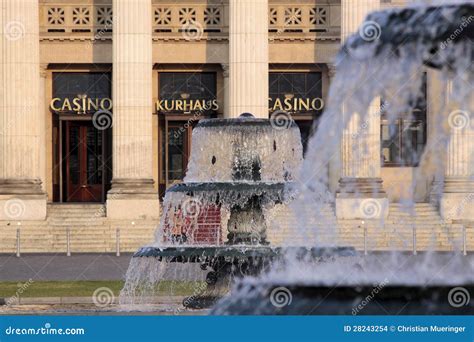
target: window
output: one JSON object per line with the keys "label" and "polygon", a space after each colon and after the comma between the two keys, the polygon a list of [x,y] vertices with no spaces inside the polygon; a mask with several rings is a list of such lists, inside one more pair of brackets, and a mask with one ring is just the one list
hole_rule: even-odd
{"label": "window", "polygon": [[163,72],[159,74],[159,99],[161,102],[159,111],[164,112],[194,112],[199,110],[206,105],[206,108],[212,108],[203,110],[207,113],[216,111],[216,105],[212,102],[216,100],[216,74],[209,72],[198,73],[184,72],[178,72],[174,73],[168,72]]}
{"label": "window", "polygon": [[[58,112],[81,112],[91,114],[95,112],[102,99],[110,99],[111,95],[111,74],[100,72],[66,72],[64,73],[53,73],[53,98],[57,98],[61,100],[55,101],[54,107],[60,109]],[[111,102],[107,101],[101,104],[109,108]]]}
{"label": "window", "polygon": [[322,78],[320,72],[271,72],[269,76],[269,108],[270,114],[276,111],[282,110],[291,113],[300,130],[303,149],[303,153],[306,153],[308,141],[314,130],[314,120],[317,119],[322,112],[324,104],[322,100]]}
{"label": "window", "polygon": [[310,72],[306,73],[300,72],[271,72],[269,78],[270,113],[276,110],[283,110],[291,113],[306,114],[321,114],[323,105],[322,98],[322,81],[320,72]]}
{"label": "window", "polygon": [[414,111],[406,118],[400,118],[391,123],[389,122],[387,113],[383,111],[384,105],[382,100],[381,135],[381,148],[382,166],[391,167],[411,167],[418,166],[426,143],[426,124],[427,110],[426,106],[427,90],[427,77],[425,72],[423,75],[422,86],[419,94],[416,98],[412,107]]}

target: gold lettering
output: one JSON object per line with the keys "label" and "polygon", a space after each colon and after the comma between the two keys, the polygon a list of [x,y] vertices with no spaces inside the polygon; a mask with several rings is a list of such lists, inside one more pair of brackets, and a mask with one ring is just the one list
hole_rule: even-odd
{"label": "gold lettering", "polygon": [[273,108],[273,112],[275,109],[276,111],[278,106],[278,110],[283,110],[282,104],[280,99],[279,98],[275,99],[275,100]]}
{"label": "gold lettering", "polygon": [[71,103],[70,102],[68,98],[64,99],[63,105],[61,109],[63,111],[65,111],[67,109],[68,111],[72,111]]}
{"label": "gold lettering", "polygon": [[88,98],[87,105],[87,111],[90,112],[92,107],[92,110],[93,108],[95,112],[96,111],[99,109],[98,99],[97,98],[93,100],[94,99]]}
{"label": "gold lettering", "polygon": [[101,99],[100,104],[100,108],[104,110],[108,110],[108,111],[112,110],[113,104],[112,100],[109,98],[103,98],[105,99]]}
{"label": "gold lettering", "polygon": [[298,109],[296,109],[300,111],[304,108],[307,111],[309,111],[310,107],[310,99],[308,98],[304,99],[300,98],[298,100]]}
{"label": "gold lettering", "polygon": [[[166,110],[169,111],[174,110],[174,101],[170,101],[166,100],[165,101],[164,105]],[[171,102],[171,106],[168,106],[169,102]]]}
{"label": "gold lettering", "polygon": [[188,102],[187,100],[184,100],[184,109],[183,107],[184,112],[190,112],[192,110],[193,102],[192,100]]}
{"label": "gold lettering", "polygon": [[177,111],[179,110],[183,110],[183,100],[176,100],[176,102],[175,107]]}
{"label": "gold lettering", "polygon": [[86,101],[87,103],[86,97],[88,96],[84,96],[83,98],[82,96],[82,109],[80,113],[81,113],[85,114],[86,110]]}
{"label": "gold lettering", "polygon": [[217,99],[215,99],[212,101],[212,105],[211,109],[217,111],[219,109],[219,105],[218,104]]}
{"label": "gold lettering", "polygon": [[[193,109],[195,111],[199,110],[203,110],[203,105],[202,107],[201,101],[197,100],[196,102],[195,100],[195,105]],[[207,106],[205,104],[205,103],[204,104],[204,109],[209,109],[205,107]],[[204,101],[202,102],[205,102],[206,101]]]}
{"label": "gold lettering", "polygon": [[289,98],[285,98],[284,101],[284,110],[289,111],[293,109],[291,101],[293,99]]}
{"label": "gold lettering", "polygon": [[73,102],[73,106],[72,110],[76,112],[80,112],[79,113],[83,112],[82,108],[81,107],[81,99],[79,98],[75,98],[71,101]]}
{"label": "gold lettering", "polygon": [[54,110],[55,111],[60,111],[61,109],[62,108],[56,107],[55,103],[61,100],[60,98],[54,98],[52,100],[51,99],[50,108]]}
{"label": "gold lettering", "polygon": [[[316,98],[312,100],[311,105],[312,109],[315,110],[319,110],[323,109],[324,105],[324,103],[323,99],[319,98]],[[316,103],[319,103],[319,106],[316,105]]]}
{"label": "gold lettering", "polygon": [[158,111],[162,111],[164,110],[163,105],[163,100],[157,100],[156,103],[156,110]]}

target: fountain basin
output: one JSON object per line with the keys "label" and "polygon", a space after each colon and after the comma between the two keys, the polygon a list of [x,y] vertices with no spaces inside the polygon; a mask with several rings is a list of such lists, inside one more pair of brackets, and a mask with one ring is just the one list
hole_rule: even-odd
{"label": "fountain basin", "polygon": [[203,262],[217,258],[245,260],[260,259],[266,258],[271,259],[281,257],[287,253],[291,253],[301,259],[306,257],[317,258],[325,258],[339,256],[354,256],[356,253],[354,248],[350,247],[304,248],[306,247],[282,247],[260,246],[244,246],[234,245],[232,246],[207,246],[165,247],[161,248],[157,247],[148,246],[140,248],[133,256],[133,258],[146,257],[152,257],[171,262]]}
{"label": "fountain basin", "polygon": [[197,198],[202,197],[205,202],[229,206],[234,205],[238,205],[243,206],[248,200],[254,196],[259,196],[262,200],[260,204],[264,205],[268,203],[281,203],[291,196],[291,193],[286,186],[291,186],[291,182],[284,183],[282,182],[255,182],[249,181],[247,182],[192,182],[175,184],[166,191],[169,193],[178,193]]}
{"label": "fountain basin", "polygon": [[[227,297],[221,299],[210,314],[215,315],[399,315],[443,315],[474,314],[474,303],[468,299],[465,304],[458,302],[453,304],[453,299],[449,300],[453,286],[438,286],[434,285],[426,286],[397,286],[387,285],[375,293],[375,286],[322,286],[298,284],[283,287],[279,285],[270,283],[263,283],[256,285],[238,285],[236,290],[245,292],[247,296]],[[469,293],[474,293],[474,285],[467,285],[462,288]]]}

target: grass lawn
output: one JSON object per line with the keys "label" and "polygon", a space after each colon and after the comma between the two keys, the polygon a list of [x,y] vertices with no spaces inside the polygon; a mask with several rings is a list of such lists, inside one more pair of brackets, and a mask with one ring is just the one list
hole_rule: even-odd
{"label": "grass lawn", "polygon": [[[16,295],[20,297],[91,297],[96,289],[100,287],[106,287],[112,290],[117,297],[123,286],[123,281],[34,281],[30,283],[26,282],[0,282],[0,298],[7,298]],[[169,296],[172,295],[192,295],[196,287],[200,285],[200,282],[166,281],[161,281],[157,286],[157,295]]]}

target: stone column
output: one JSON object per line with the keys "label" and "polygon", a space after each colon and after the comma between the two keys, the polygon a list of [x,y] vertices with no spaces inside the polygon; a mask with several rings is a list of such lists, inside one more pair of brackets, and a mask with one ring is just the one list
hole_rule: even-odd
{"label": "stone column", "polygon": [[[341,148],[342,169],[336,201],[336,213],[339,219],[376,219],[385,218],[388,214],[388,200],[382,186],[381,171],[380,148],[380,99],[376,98],[371,104],[365,119],[361,120],[359,113],[351,113],[347,107],[342,108],[343,116],[350,116],[349,122],[343,133]],[[358,31],[368,13],[379,9],[379,0],[342,0],[341,7],[341,14],[342,22],[341,27],[342,41],[350,35]]]}
{"label": "stone column", "polygon": [[40,103],[39,36],[39,7],[37,0],[25,0],[17,1],[1,0],[0,5],[0,180],[0,220],[43,220],[46,216],[46,195],[43,191],[40,168],[40,146],[45,143],[40,138],[40,127],[44,119],[41,115]]}
{"label": "stone column", "polygon": [[112,189],[108,192],[107,205],[107,216],[113,219],[157,218],[159,214],[159,204],[158,195],[153,186],[152,169],[152,38],[151,18],[152,14],[151,0],[113,0],[113,130],[113,170]]}
{"label": "stone column", "polygon": [[450,101],[451,95],[453,91],[453,85],[451,80],[447,85],[448,107],[450,111],[447,117],[450,133],[450,138],[447,147],[445,174],[443,196],[440,203],[440,210],[443,218],[449,220],[474,220],[474,126],[473,117],[469,108],[462,108],[457,104]]}
{"label": "stone column", "polygon": [[244,112],[249,112],[260,118],[268,118],[268,98],[269,94],[268,85],[268,64],[269,60],[268,53],[268,0],[229,0],[230,8],[229,12],[230,20],[229,32],[230,92],[230,117],[237,117]]}
{"label": "stone column", "polygon": [[223,114],[225,118],[229,118],[230,116],[230,102],[229,104],[230,99],[229,78],[229,64],[221,64],[221,65],[223,72],[223,92],[224,90],[223,99]]}

